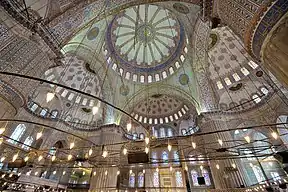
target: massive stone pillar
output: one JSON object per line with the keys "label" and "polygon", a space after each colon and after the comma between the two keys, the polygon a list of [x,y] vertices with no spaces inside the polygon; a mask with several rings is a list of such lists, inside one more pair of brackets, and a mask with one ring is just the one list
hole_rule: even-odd
{"label": "massive stone pillar", "polygon": [[120,157],[120,150],[122,145],[111,145],[115,143],[120,143],[123,135],[119,127],[115,125],[109,125],[107,126],[103,126],[101,132],[101,139],[100,144],[102,144],[104,148],[103,149],[108,151],[108,155],[105,159],[100,154],[99,161],[101,163],[98,163],[97,168],[93,169],[93,171],[96,171],[96,175],[91,177],[90,184],[90,191],[94,192],[95,191],[108,190],[113,191],[111,190],[116,190],[117,184],[117,173],[118,169],[117,165],[119,165]]}
{"label": "massive stone pillar", "polygon": [[[225,131],[227,132],[222,132],[215,134],[204,135],[203,138],[206,143],[207,141],[206,147],[207,145],[207,151],[210,155],[211,160],[210,163],[210,168],[213,176],[214,184],[216,189],[225,188],[237,188],[242,185],[246,185],[244,178],[244,173],[242,169],[240,160],[222,159],[224,160],[213,160],[220,156],[226,156],[224,155],[231,156],[226,152],[217,152],[213,150],[211,152],[211,147],[213,149],[229,147],[229,143],[225,143],[225,141],[232,141],[233,139],[229,131]],[[228,129],[224,121],[217,120],[213,120],[209,119],[202,120],[201,127],[205,127],[205,132],[211,131],[228,130]],[[224,142],[222,147],[220,145],[217,140],[220,139]],[[235,164],[236,168],[233,167],[233,164]]]}

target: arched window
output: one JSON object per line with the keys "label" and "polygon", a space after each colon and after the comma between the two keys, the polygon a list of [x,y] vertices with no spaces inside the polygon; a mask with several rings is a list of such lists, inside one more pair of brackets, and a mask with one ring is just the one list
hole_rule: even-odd
{"label": "arched window", "polygon": [[139,136],[142,141],[145,137],[143,133],[139,133],[141,134]]}
{"label": "arched window", "polygon": [[40,113],[40,116],[45,117],[47,114],[48,113],[48,109],[43,108]]}
{"label": "arched window", "polygon": [[51,147],[48,153],[49,153],[48,156],[54,156],[56,153],[56,147],[52,146],[54,147]]}
{"label": "arched window", "polygon": [[210,178],[209,173],[206,169],[202,169],[202,176],[204,177],[206,186],[210,186],[211,185],[211,181]]}
{"label": "arched window", "polygon": [[264,87],[262,87],[261,90],[262,93],[266,95],[269,93],[268,89]]}
{"label": "arched window", "polygon": [[153,186],[155,187],[159,187],[159,175],[157,171],[155,171],[153,175]]}
{"label": "arched window", "polygon": [[179,155],[177,151],[175,151],[173,152],[174,160],[174,164],[178,164],[176,165],[180,164],[179,159]]}
{"label": "arched window", "polygon": [[198,179],[198,174],[196,170],[191,170],[191,176],[193,184],[193,186],[199,186]]}
{"label": "arched window", "polygon": [[36,103],[33,103],[30,108],[31,111],[34,112],[37,110],[38,106]]}
{"label": "arched window", "polygon": [[151,160],[153,164],[153,166],[157,166],[157,154],[154,150],[151,154],[152,160]]}
{"label": "arched window", "polygon": [[162,159],[164,163],[163,164],[163,165],[167,165],[168,163],[168,157],[169,159],[168,154],[166,151],[163,151],[162,155]]}
{"label": "arched window", "polygon": [[288,143],[288,116],[284,115],[282,115],[278,117],[276,122],[278,125],[276,126],[278,130],[280,137],[285,145],[287,145]]}
{"label": "arched window", "polygon": [[167,136],[170,137],[174,136],[173,135],[173,133],[172,128],[168,128]]}
{"label": "arched window", "polygon": [[281,177],[280,177],[278,172],[270,172],[271,175],[274,181],[281,180]]}
{"label": "arched window", "polygon": [[158,137],[158,131],[156,130],[154,130],[154,135],[157,139]]}
{"label": "arched window", "polygon": [[58,111],[57,110],[53,110],[51,113],[51,118],[54,119],[57,117],[58,113]]}
{"label": "arched window", "polygon": [[252,99],[253,99],[255,103],[259,103],[261,101],[261,97],[260,99],[259,96],[256,94],[255,93],[252,97]]}
{"label": "arched window", "polygon": [[176,183],[176,187],[183,187],[183,184],[182,173],[179,171],[178,170],[175,174]]}
{"label": "arched window", "polygon": [[253,166],[252,168],[257,180],[259,183],[263,183],[265,180],[264,176],[261,170],[258,166]]}
{"label": "arched window", "polygon": [[11,136],[9,137],[12,139],[8,139],[8,143],[9,142],[13,144],[16,144],[18,140],[19,141],[20,140],[26,129],[26,126],[23,124],[19,124],[13,132]]}
{"label": "arched window", "polygon": [[133,133],[133,140],[136,140],[138,136],[137,133]]}
{"label": "arched window", "polygon": [[22,146],[23,149],[28,150],[30,149],[30,147],[32,144],[34,140],[35,139],[31,136],[30,136],[26,138],[23,145]]}
{"label": "arched window", "polygon": [[183,136],[187,135],[187,133],[186,129],[181,129],[181,132]]}
{"label": "arched window", "polygon": [[135,173],[131,173],[129,177],[129,187],[135,187]]}
{"label": "arched window", "polygon": [[138,187],[144,187],[144,174],[141,172],[139,172],[138,175]]}
{"label": "arched window", "polygon": [[166,136],[165,131],[166,130],[162,127],[161,129],[160,127],[160,138],[162,138]]}

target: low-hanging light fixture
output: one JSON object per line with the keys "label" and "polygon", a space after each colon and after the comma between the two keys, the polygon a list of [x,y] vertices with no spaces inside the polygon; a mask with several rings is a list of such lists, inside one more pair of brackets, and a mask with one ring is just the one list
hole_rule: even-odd
{"label": "low-hanging light fixture", "polygon": [[88,152],[88,155],[91,156],[93,152],[92,148],[90,148]]}
{"label": "low-hanging light fixture", "polygon": [[169,153],[172,149],[172,145],[168,144],[168,146],[167,146]]}
{"label": "low-hanging light fixture", "polygon": [[196,148],[196,143],[194,142],[192,142],[192,146],[195,150]]}
{"label": "low-hanging light fixture", "polygon": [[125,147],[123,150],[123,154],[126,155],[127,153],[127,149]]}
{"label": "low-hanging light fixture", "polygon": [[145,147],[145,153],[148,154],[149,152],[149,148],[147,147]]}
{"label": "low-hanging light fixture", "polygon": [[250,143],[251,141],[250,137],[248,135],[243,138],[245,139],[247,143]]}

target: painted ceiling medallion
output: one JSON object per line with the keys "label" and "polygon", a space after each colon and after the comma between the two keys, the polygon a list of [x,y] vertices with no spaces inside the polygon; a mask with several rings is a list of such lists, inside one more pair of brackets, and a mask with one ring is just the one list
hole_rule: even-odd
{"label": "painted ceiling medallion", "polygon": [[184,40],[184,28],[173,13],[171,11],[155,5],[148,5],[146,4],[129,8],[115,17],[108,28],[106,38],[107,58],[110,57],[109,61],[117,64],[118,68],[122,69],[124,75],[128,72],[132,74],[144,74],[146,79],[147,73],[157,73],[161,74],[165,69],[168,74],[168,69],[179,57],[183,49],[185,41]]}

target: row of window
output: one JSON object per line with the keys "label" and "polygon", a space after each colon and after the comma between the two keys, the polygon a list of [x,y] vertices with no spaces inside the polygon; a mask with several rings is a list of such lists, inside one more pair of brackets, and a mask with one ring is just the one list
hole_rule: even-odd
{"label": "row of window", "polygon": [[[15,145],[18,144],[18,143],[24,134],[27,128],[26,127],[24,124],[19,124],[15,129],[8,140],[6,141],[8,142]],[[30,149],[29,145],[30,147],[34,141],[34,138],[32,136],[28,136],[25,140],[23,145],[22,146],[23,149],[28,150]]]}
{"label": "row of window", "polygon": [[39,105],[36,103],[32,101],[31,100],[28,104],[28,108],[29,108],[31,112],[39,114],[41,117],[45,118],[50,117],[52,119],[56,119],[58,117],[59,113],[59,111],[57,110],[53,110],[50,112],[49,113],[49,109],[45,108],[43,108]]}
{"label": "row of window", "polygon": [[[144,75],[132,74],[129,72],[124,72],[123,68],[119,68],[117,64],[115,62],[112,66],[112,69],[117,72],[126,79],[128,80],[132,77],[132,81],[137,82],[143,83],[147,82],[150,83],[160,81],[161,77],[162,79],[166,79],[168,76],[168,72],[171,76],[179,67],[180,69],[180,64],[177,60],[174,65],[175,65],[175,67],[173,66],[170,67],[168,71],[169,72],[164,71],[160,74],[155,74],[154,76],[150,75],[146,76]],[[185,56],[183,55],[180,56],[180,61],[183,63],[185,60]],[[112,62],[112,61],[111,57],[108,57],[107,60],[108,64],[111,64]],[[187,47],[185,47],[184,50],[185,53],[189,52],[188,51]],[[104,54],[107,55],[109,51],[105,50],[104,50]]]}
{"label": "row of window", "polygon": [[168,166],[169,165],[168,160],[169,162],[169,154],[170,156],[170,159],[173,159],[173,164],[178,165],[180,165],[179,153],[178,152],[174,150],[170,152],[170,154],[168,152],[164,150],[160,155],[158,151],[158,155],[156,151],[152,151],[151,156],[151,161],[153,164],[153,166],[158,166],[158,162],[160,161],[164,162],[160,165],[164,166]]}
{"label": "row of window", "polygon": [[[246,76],[250,74],[250,72],[246,69],[248,68],[242,67],[240,70],[243,75]],[[234,73],[233,75],[232,73],[232,76],[236,83],[237,82],[241,80],[241,79],[238,73]],[[256,69],[258,66],[255,62],[251,61],[249,61],[248,64],[252,69]],[[225,84],[228,86],[232,84],[232,83],[229,77],[225,77],[224,80]],[[224,87],[221,81],[217,81],[216,84],[219,90],[223,89]]]}
{"label": "row of window", "polygon": [[150,118],[144,117],[140,115],[132,113],[131,115],[137,120],[140,122],[151,124],[160,124],[172,122],[175,120],[177,120],[187,113],[189,110],[189,109],[185,104],[178,112],[173,115],[172,115],[162,118],[156,119],[158,118]]}

